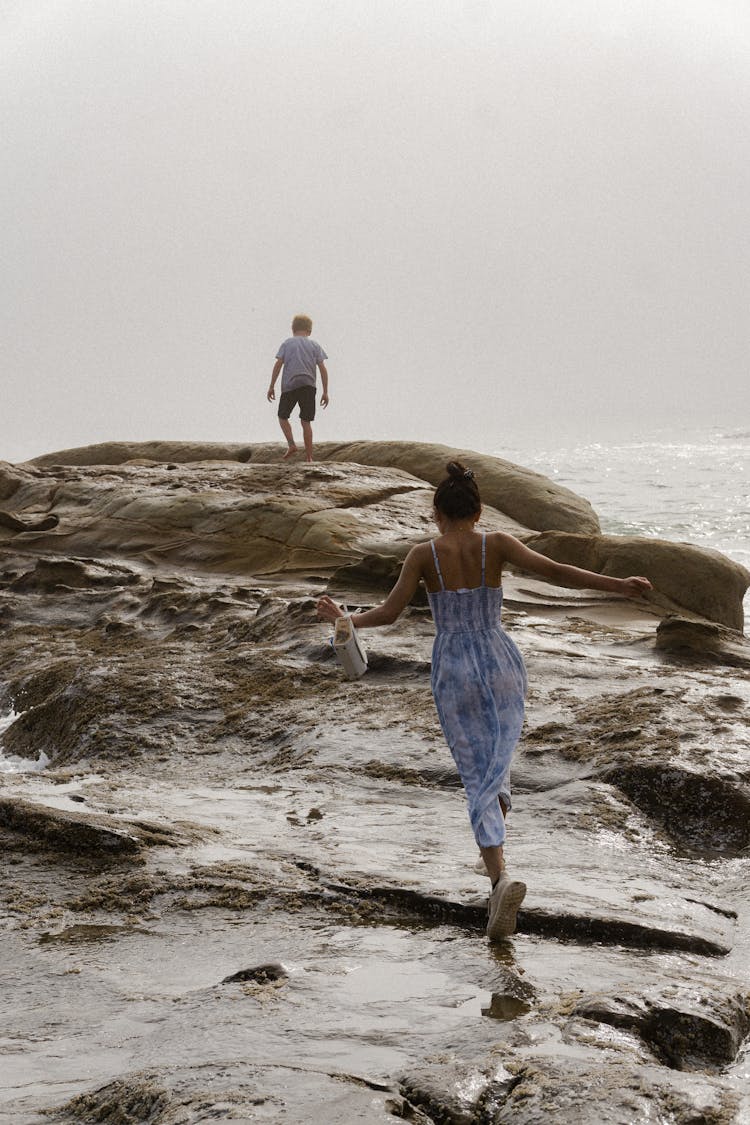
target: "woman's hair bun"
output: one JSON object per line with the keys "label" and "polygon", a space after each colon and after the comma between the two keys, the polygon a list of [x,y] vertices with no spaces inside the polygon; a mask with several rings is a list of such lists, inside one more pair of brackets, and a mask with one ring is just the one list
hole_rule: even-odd
{"label": "woman's hair bun", "polygon": [[461,519],[469,517],[481,512],[481,502],[474,472],[458,461],[449,461],[446,466],[446,476],[436,489],[434,496],[434,507],[451,519]]}
{"label": "woman's hair bun", "polygon": [[466,468],[462,463],[456,461],[452,461],[447,464],[446,469],[448,476],[454,480],[474,480],[474,472],[470,469]]}

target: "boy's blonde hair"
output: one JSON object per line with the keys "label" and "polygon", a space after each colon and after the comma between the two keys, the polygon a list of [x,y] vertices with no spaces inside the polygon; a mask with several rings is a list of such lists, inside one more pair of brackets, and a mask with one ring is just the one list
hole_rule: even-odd
{"label": "boy's blonde hair", "polygon": [[313,323],[310,317],[306,315],[297,315],[293,317],[292,328],[293,333],[298,331],[311,333],[312,329]]}

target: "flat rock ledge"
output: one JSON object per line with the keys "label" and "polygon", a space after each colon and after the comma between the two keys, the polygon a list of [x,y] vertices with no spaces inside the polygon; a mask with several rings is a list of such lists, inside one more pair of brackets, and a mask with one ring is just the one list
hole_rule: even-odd
{"label": "flat rock ledge", "polygon": [[[322,462],[347,462],[373,467],[400,469],[434,486],[444,477],[446,462],[457,459],[471,465],[480,478],[484,501],[529,528],[536,530],[552,529],[596,533],[600,530],[598,518],[589,502],[540,474],[500,458],[434,443],[358,441],[317,443],[315,447],[316,460]],[[112,442],[55,452],[35,458],[30,464],[43,466],[60,465],[116,465],[140,459],[181,464],[206,461],[238,461],[256,464],[280,462],[284,447],[277,443],[249,445],[156,441],[137,443]]]}
{"label": "flat rock ledge", "polygon": [[23,837],[28,846],[51,848],[73,855],[86,855],[103,857],[136,855],[146,846],[176,846],[185,841],[172,827],[127,821],[102,814],[72,812],[17,798],[0,798],[0,828]]}
{"label": "flat rock ledge", "polygon": [[[450,457],[461,457],[476,467],[485,501],[483,527],[514,533],[534,549],[554,559],[617,577],[644,573],[655,587],[644,603],[656,615],[692,616],[740,632],[744,629],[743,598],[750,581],[749,571],[716,551],[644,537],[603,536],[589,503],[536,474],[500,459],[438,445],[396,442],[324,443],[315,449],[321,461],[280,463],[278,447],[152,442],[136,444],[112,443],[49,454],[19,467],[0,463],[0,498],[5,518],[0,521],[0,544],[93,560],[117,557],[156,563],[171,562],[201,570],[252,576],[302,570],[317,574],[336,571],[340,586],[388,585],[410,546],[431,533],[431,491]],[[66,584],[62,566],[57,581]]]}
{"label": "flat rock ledge", "polygon": [[[370,640],[371,669],[361,681],[344,681],[314,607],[331,577],[351,606],[379,600],[409,542],[426,535],[432,486],[403,470],[338,462],[287,465],[235,461],[0,467],[0,502],[27,530],[0,525],[0,721],[3,755],[33,764],[0,776],[0,899],[6,1008],[2,1125],[173,1124],[204,1120],[318,1122],[600,1125],[729,1125],[750,1120],[747,887],[750,838],[748,679],[728,659],[746,645],[738,633],[683,612],[654,633],[654,610],[508,575],[506,625],[529,663],[529,719],[515,762],[510,863],[530,886],[513,939],[493,946],[486,941],[486,881],[473,871],[476,850],[429,689],[432,622],[419,605]],[[488,505],[485,527],[517,526]],[[58,527],[39,527],[54,508]]]}

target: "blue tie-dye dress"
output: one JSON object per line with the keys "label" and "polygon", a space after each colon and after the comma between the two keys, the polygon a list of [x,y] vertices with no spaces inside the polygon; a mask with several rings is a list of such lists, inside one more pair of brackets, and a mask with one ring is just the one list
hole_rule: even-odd
{"label": "blue tie-dye dress", "polygon": [[463,590],[449,590],[445,587],[434,542],[430,544],[441,589],[428,595],[436,630],[432,659],[431,685],[440,722],[466,791],[469,815],[477,845],[486,847],[504,844],[506,828],[497,797],[510,809],[510,762],[523,725],[527,675],[520,652],[501,626],[502,588],[485,585],[486,540],[482,535],[481,587]]}

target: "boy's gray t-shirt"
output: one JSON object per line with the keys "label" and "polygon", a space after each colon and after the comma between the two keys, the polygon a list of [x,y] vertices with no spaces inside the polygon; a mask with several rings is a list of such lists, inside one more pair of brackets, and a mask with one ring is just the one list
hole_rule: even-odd
{"label": "boy's gray t-shirt", "polygon": [[308,336],[293,336],[286,339],[276,354],[276,358],[283,361],[281,388],[282,393],[304,386],[316,386],[316,365],[328,358],[320,345]]}

